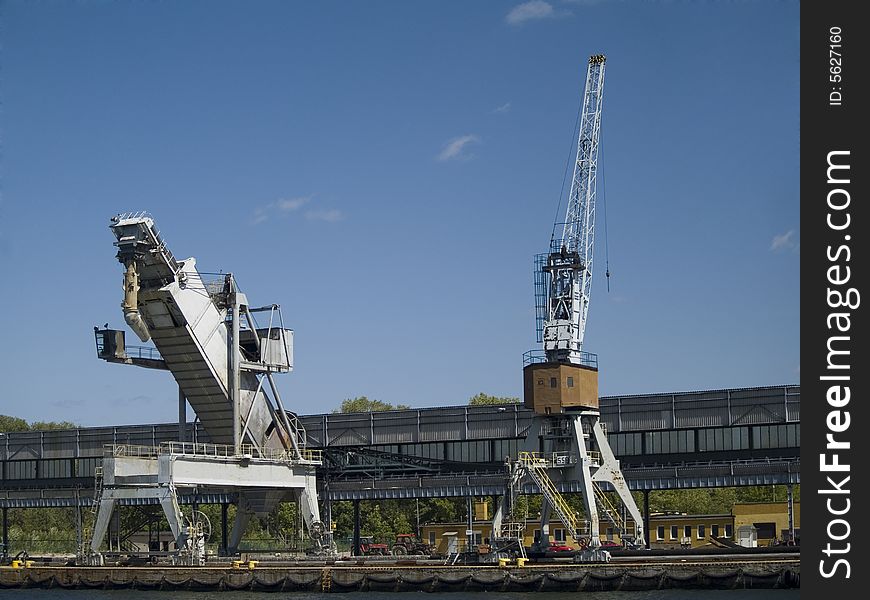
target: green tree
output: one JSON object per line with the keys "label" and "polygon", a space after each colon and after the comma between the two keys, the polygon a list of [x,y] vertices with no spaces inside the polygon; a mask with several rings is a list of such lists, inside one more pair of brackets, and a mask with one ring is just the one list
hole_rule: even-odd
{"label": "green tree", "polygon": [[0,415],[0,431],[5,432],[15,432],[28,431],[30,428],[27,422],[23,419],[6,415]]}
{"label": "green tree", "polygon": [[469,405],[488,405],[511,404],[516,404],[520,402],[519,397],[510,397],[492,396],[481,392],[476,395],[471,397],[468,402]]}
{"label": "green tree", "polygon": [[67,421],[56,422],[50,421],[36,421],[30,423],[30,429],[34,431],[43,430],[57,430],[74,429],[78,427],[77,424]]}
{"label": "green tree", "polygon": [[333,413],[373,412],[379,412],[393,410],[400,410],[409,409],[409,406],[402,404],[394,405],[374,399],[370,399],[365,396],[360,396],[350,399],[345,399],[342,403],[339,409],[333,410]]}
{"label": "green tree", "polygon": [[56,422],[50,421],[37,421],[29,423],[25,420],[20,418],[6,415],[0,415],[0,432],[16,432],[46,430],[73,429],[79,426],[69,421]]}

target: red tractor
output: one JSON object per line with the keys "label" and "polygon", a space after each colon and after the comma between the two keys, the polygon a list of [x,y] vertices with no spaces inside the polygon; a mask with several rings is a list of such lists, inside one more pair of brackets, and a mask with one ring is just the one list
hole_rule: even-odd
{"label": "red tractor", "polygon": [[396,540],[392,548],[392,554],[397,556],[404,555],[430,556],[435,553],[435,549],[428,544],[423,542],[414,534],[397,534]]}
{"label": "red tractor", "polygon": [[[385,544],[374,543],[373,538],[368,536],[360,536],[360,552],[362,556],[383,555],[389,555],[389,546]],[[348,538],[352,548],[353,538]]]}

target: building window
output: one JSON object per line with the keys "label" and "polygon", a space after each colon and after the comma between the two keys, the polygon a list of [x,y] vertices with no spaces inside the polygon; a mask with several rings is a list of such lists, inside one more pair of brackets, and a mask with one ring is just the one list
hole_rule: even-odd
{"label": "building window", "polygon": [[538,384],[539,386],[543,386],[544,384],[544,379],[538,379]]}
{"label": "building window", "polygon": [[556,388],[558,385],[558,381],[556,377],[551,377],[550,380],[550,387],[552,388]]}
{"label": "building window", "polygon": [[670,527],[670,540],[674,540],[678,539],[678,526],[674,525]]}
{"label": "building window", "polygon": [[657,540],[661,541],[665,539],[665,527],[663,526],[658,526],[657,529]]}
{"label": "building window", "polygon": [[697,527],[697,538],[700,539],[704,539],[706,536],[706,526],[703,524],[699,524]]}
{"label": "building window", "polygon": [[569,376],[568,378],[567,376],[567,387],[572,388],[570,387],[574,387],[574,382],[573,377]]}
{"label": "building window", "polygon": [[428,536],[429,540],[429,545],[434,547],[436,544],[436,535],[434,531],[430,531]]}
{"label": "building window", "polygon": [[535,543],[540,543],[541,539],[541,530],[539,529],[534,529],[533,532],[533,539]]}
{"label": "building window", "polygon": [[566,534],[565,530],[560,528],[556,528],[553,532],[553,537],[554,541],[561,542],[566,542]]}
{"label": "building window", "polygon": [[712,524],[711,527],[711,536],[714,537],[719,537],[719,525],[717,524]]}
{"label": "building window", "polygon": [[733,537],[733,526],[730,524],[725,524],[725,537],[729,539]]}
{"label": "building window", "polygon": [[691,525],[688,525],[684,526],[684,537],[692,538],[691,537],[691,531],[692,529]]}

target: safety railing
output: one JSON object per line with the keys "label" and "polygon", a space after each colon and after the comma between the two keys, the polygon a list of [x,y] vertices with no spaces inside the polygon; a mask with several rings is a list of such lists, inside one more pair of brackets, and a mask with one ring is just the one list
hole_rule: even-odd
{"label": "safety railing", "polygon": [[570,452],[555,452],[549,453],[527,452],[520,452],[520,460],[525,463],[533,464],[548,468],[557,468],[569,466],[577,463],[577,455]]}
{"label": "safety railing", "polygon": [[502,523],[501,529],[495,537],[503,539],[515,539],[522,540],[524,531],[526,526],[525,523],[513,522]]}
{"label": "safety railing", "polygon": [[632,519],[627,520],[623,519],[619,511],[597,484],[593,482],[593,488],[599,508],[603,511],[610,522],[619,530],[621,535],[633,536],[636,535],[636,524]]}
{"label": "safety railing", "polygon": [[568,530],[569,534],[576,540],[580,534],[578,533],[579,521],[577,516],[557,489],[547,473],[548,464],[546,459],[537,453],[527,452],[521,452],[518,457],[520,464],[525,467],[531,477],[539,487],[542,493],[549,502]]}
{"label": "safety railing", "polygon": [[318,463],[322,462],[322,450],[300,449],[298,457],[295,451],[267,448],[263,449],[249,444],[240,445],[240,452],[236,452],[234,446],[205,443],[180,442],[169,441],[161,444],[161,453],[177,455],[222,458],[246,458],[282,462],[295,462]]}
{"label": "safety railing", "polygon": [[[548,362],[546,355],[544,350],[527,350],[523,355],[523,367],[527,366],[531,364],[544,363]],[[598,355],[584,351],[580,353],[580,365],[583,366],[598,369]]]}
{"label": "safety railing", "polygon": [[280,462],[322,464],[322,450],[301,449],[298,454],[294,451],[281,450],[268,448],[263,449],[247,444],[241,446],[238,453],[232,445],[189,442],[166,441],[157,446],[152,446],[125,444],[110,444],[104,445],[104,454],[108,456],[121,457],[147,457],[151,458],[164,454],[208,458],[217,458],[252,459]]}
{"label": "safety railing", "polygon": [[156,457],[160,452],[160,448],[155,446],[128,444],[104,444],[104,456],[121,457],[127,457],[150,458]]}
{"label": "safety railing", "polygon": [[147,346],[128,346],[125,347],[125,353],[127,358],[133,358],[153,360],[163,360],[162,356],[155,347]]}

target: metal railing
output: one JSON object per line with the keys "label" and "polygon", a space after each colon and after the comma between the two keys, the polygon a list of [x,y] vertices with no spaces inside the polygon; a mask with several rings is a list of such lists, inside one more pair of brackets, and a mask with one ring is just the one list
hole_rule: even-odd
{"label": "metal railing", "polygon": [[163,359],[158,350],[152,346],[135,346],[125,345],[123,356],[111,357],[107,357],[106,350],[105,335],[104,337],[105,330],[100,330],[95,332],[95,339],[97,354],[99,358],[126,358],[145,359],[159,361]]}
{"label": "metal railing", "polygon": [[238,454],[233,446],[217,444],[186,442],[176,442],[170,441],[161,443],[161,453],[177,455],[228,458],[244,458],[282,462],[297,462],[318,463],[322,462],[322,450],[300,449],[298,458],[295,451],[282,450],[269,448],[261,448],[248,444],[242,444]]}
{"label": "metal railing", "polygon": [[162,356],[155,347],[147,346],[125,346],[125,354],[127,358],[133,358],[155,360],[163,360]]}
{"label": "metal railing", "polygon": [[291,451],[268,448],[264,449],[245,444],[241,446],[240,452],[236,452],[234,447],[230,445],[188,442],[166,441],[157,446],[152,446],[125,444],[104,444],[104,452],[105,456],[154,458],[160,455],[170,455],[189,456],[207,458],[224,458],[260,460],[277,462],[322,464],[322,450],[301,449],[298,456],[295,451]]}
{"label": "metal railing", "polygon": [[593,482],[592,486],[598,505],[599,510],[604,513],[608,520],[618,529],[621,536],[626,535],[634,537],[636,534],[636,523],[630,519],[627,520],[623,518],[619,510],[610,500],[597,483]]}
{"label": "metal railing", "polygon": [[[531,364],[544,363],[548,362],[544,351],[536,349],[537,350],[529,350],[523,354],[523,367],[527,366]],[[581,354],[580,365],[597,369],[598,367],[598,359],[597,354],[595,354],[583,351]]]}
{"label": "metal railing", "polygon": [[523,466],[539,488],[565,526],[569,533],[574,539],[579,541],[579,531],[580,521],[577,515],[567,503],[565,499],[557,489],[547,472],[548,465],[547,460],[537,453],[527,452],[520,452],[518,456],[519,463]]}
{"label": "metal railing", "polygon": [[160,453],[160,448],[155,446],[128,444],[104,444],[104,456],[121,457],[154,458]]}

